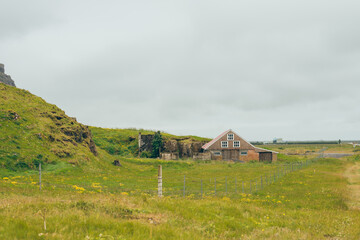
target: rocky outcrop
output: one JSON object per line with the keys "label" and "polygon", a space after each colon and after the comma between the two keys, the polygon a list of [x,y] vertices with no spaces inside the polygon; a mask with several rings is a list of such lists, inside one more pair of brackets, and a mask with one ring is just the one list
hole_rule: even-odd
{"label": "rocky outcrop", "polygon": [[140,146],[140,150],[141,152],[145,151],[152,152],[153,148],[152,141],[153,143],[154,135],[141,135],[140,133],[139,137],[140,136],[139,144]]}
{"label": "rocky outcrop", "polygon": [[0,64],[0,82],[8,85],[16,87],[14,82],[9,75],[6,75],[5,72],[4,64]]}
{"label": "rocky outcrop", "polygon": [[191,158],[196,154],[202,152],[202,146],[207,142],[203,142],[189,141],[191,142],[185,141],[180,141],[178,142],[178,146],[179,156],[182,158]]}
{"label": "rocky outcrop", "polygon": [[[68,142],[76,146],[80,144],[86,147],[96,156],[98,155],[97,149],[95,144],[92,138],[92,135],[88,127],[77,122],[75,118],[71,118],[66,116],[64,112],[53,111],[51,112],[43,112],[41,116],[50,118],[55,124],[63,135],[59,138],[60,135],[50,134],[48,138],[52,142],[56,141],[59,142]],[[54,153],[60,157],[65,157],[70,154],[63,154],[63,152],[58,153]]]}
{"label": "rocky outcrop", "polygon": [[[163,140],[163,145],[161,149],[161,152],[166,153],[173,153],[177,155],[181,158],[191,158],[195,155],[202,152],[202,146],[208,142],[194,141],[193,139],[184,137],[186,138],[168,139]],[[140,150],[141,152],[146,151],[152,152],[152,146],[153,136],[155,135],[140,135],[141,141],[141,145]]]}

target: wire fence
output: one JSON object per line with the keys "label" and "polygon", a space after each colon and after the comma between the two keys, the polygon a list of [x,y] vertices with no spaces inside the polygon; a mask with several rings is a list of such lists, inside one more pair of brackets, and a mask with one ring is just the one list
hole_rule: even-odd
{"label": "wire fence", "polygon": [[172,178],[166,179],[162,179],[161,194],[158,195],[169,196],[181,196],[185,197],[188,196],[195,197],[218,196],[229,196],[233,197],[240,196],[240,194],[252,194],[264,189],[267,186],[277,183],[279,179],[291,173],[305,168],[312,164],[324,156],[323,152],[327,149],[325,148],[318,152],[318,156],[314,159],[308,160],[285,164],[276,164],[273,170],[250,179],[245,179],[236,176],[230,177],[226,176],[209,178],[194,178],[184,175],[182,179],[178,178],[176,179]]}
{"label": "wire fence", "polygon": [[[73,184],[69,183],[55,183],[45,177],[41,177],[41,165],[39,165],[39,190],[44,191],[60,189],[65,190],[74,190],[78,192],[99,192],[122,193],[131,195],[144,194],[155,196],[172,196],[193,197],[200,198],[208,196],[230,196],[235,198],[244,194],[252,194],[264,189],[266,187],[277,183],[282,178],[287,175],[305,168],[309,166],[324,156],[324,152],[326,147],[318,152],[318,156],[310,160],[296,162],[283,164],[278,164],[274,163],[268,165],[269,169],[265,172],[261,172],[255,173],[256,177],[242,177],[240,171],[238,176],[234,175],[228,176],[198,177],[177,174],[167,175],[163,179],[162,168],[160,165],[158,175],[150,176],[137,176],[132,178],[126,182],[125,187],[121,183],[109,180],[107,185],[100,185],[97,183],[90,183],[84,180],[80,181],[76,179],[71,180]],[[245,172],[250,169],[243,168]],[[250,171],[258,171],[252,168]]]}
{"label": "wire fence", "polygon": [[218,177],[202,179],[195,179],[184,175],[182,179],[177,181],[173,179],[162,179],[162,195],[167,196],[191,196],[195,197],[235,195],[241,193],[251,194],[265,188],[265,186],[274,184],[281,178],[293,172],[304,168],[310,165],[313,161],[307,160],[309,161],[289,164],[283,164],[274,169],[273,171],[248,180],[237,177]]}

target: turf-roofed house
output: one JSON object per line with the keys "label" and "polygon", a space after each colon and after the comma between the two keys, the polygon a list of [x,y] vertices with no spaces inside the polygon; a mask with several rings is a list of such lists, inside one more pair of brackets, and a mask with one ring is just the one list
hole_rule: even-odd
{"label": "turf-roofed house", "polygon": [[206,152],[210,153],[211,159],[216,160],[222,160],[247,161],[260,161],[275,162],[277,159],[277,152],[269,150],[256,147],[241,137],[230,129],[221,134],[215,138],[201,147]]}

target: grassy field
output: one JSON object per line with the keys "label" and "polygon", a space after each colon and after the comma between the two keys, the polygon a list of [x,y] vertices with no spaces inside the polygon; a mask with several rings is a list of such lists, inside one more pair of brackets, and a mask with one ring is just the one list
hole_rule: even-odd
{"label": "grassy field", "polygon": [[350,144],[343,143],[345,144],[286,144],[266,145],[262,145],[262,147],[268,148],[282,153],[285,154],[295,155],[300,154],[311,154],[315,153],[324,148],[326,148],[325,153],[337,153],[352,154],[356,153],[359,154],[360,152],[360,145],[355,148]]}
{"label": "grassy field", "polygon": [[[100,149],[98,159],[107,159],[76,166],[66,163],[47,165],[43,172],[43,190],[39,193],[38,184],[38,175],[36,171],[14,172],[1,172],[0,189],[0,239],[231,239],[360,239],[360,212],[351,198],[350,183],[344,174],[347,169],[360,161],[359,155],[340,159],[320,159],[306,167],[287,174],[251,194],[239,192],[235,194],[234,181],[247,181],[272,173],[286,163],[310,161],[311,156],[292,156],[280,155],[278,164],[216,162],[212,161],[202,162],[188,160],[184,161],[165,161],[153,159],[141,159],[110,156]],[[163,167],[164,197],[160,198],[156,196],[157,178],[157,168],[160,163]],[[175,193],[181,192],[184,174],[187,180],[187,197]],[[203,198],[191,191],[200,192],[200,180],[203,180]],[[110,164],[115,159],[119,159],[123,167],[116,167]],[[217,181],[217,196],[213,191],[215,177]],[[225,190],[225,177],[228,181],[228,195]],[[44,220],[46,220],[46,232],[44,228]],[[352,181],[352,185],[360,184]]]}

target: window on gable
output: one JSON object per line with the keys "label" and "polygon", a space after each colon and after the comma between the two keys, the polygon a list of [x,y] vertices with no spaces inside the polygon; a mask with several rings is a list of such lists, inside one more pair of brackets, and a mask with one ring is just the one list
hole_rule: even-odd
{"label": "window on gable", "polygon": [[233,143],[233,147],[240,147],[240,141],[234,141]]}
{"label": "window on gable", "polygon": [[234,140],[234,134],[228,134],[227,136],[227,140]]}
{"label": "window on gable", "polygon": [[224,148],[228,148],[228,142],[226,141],[222,141],[221,143],[221,147]]}

